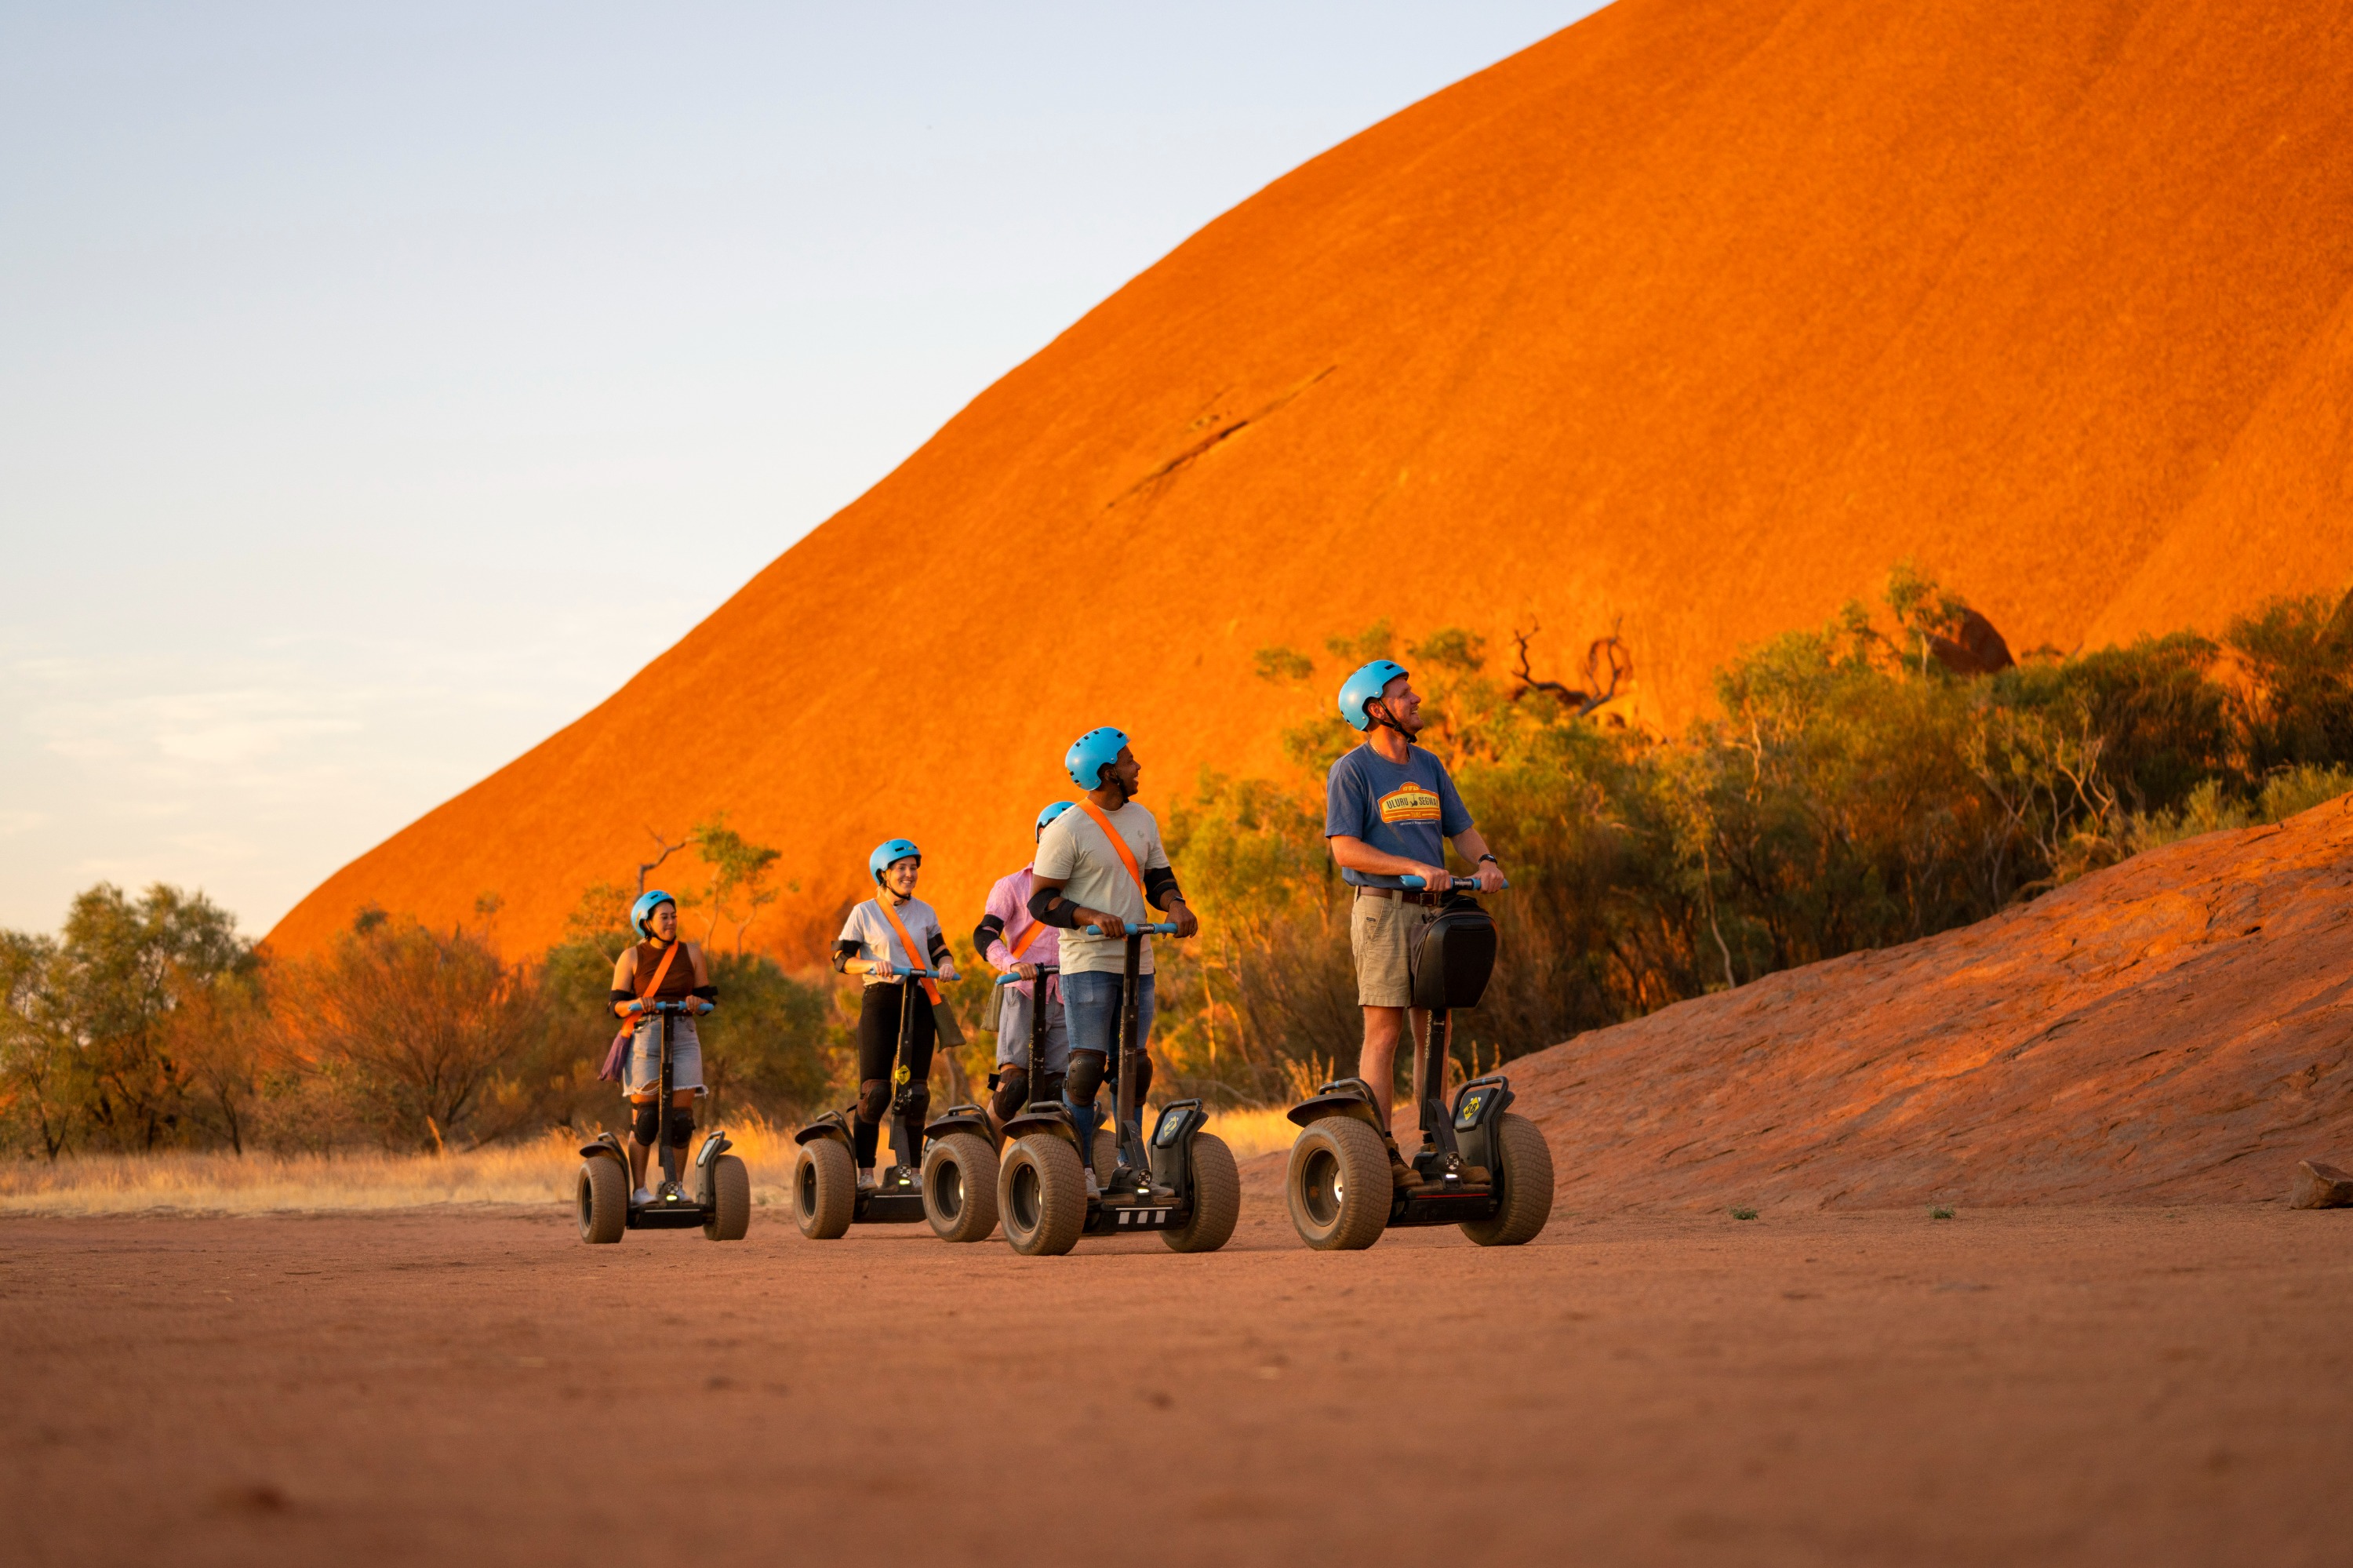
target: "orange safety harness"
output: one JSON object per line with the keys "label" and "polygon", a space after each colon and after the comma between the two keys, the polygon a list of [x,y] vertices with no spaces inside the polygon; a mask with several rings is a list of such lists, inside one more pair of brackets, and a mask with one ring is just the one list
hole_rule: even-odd
{"label": "orange safety harness", "polygon": [[1099,827],[1116,853],[1145,900],[1148,915],[1150,906],[1144,877],[1134,854],[1104,812],[1089,800],[1082,797],[1077,803]]}
{"label": "orange safety harness", "polygon": [[639,1001],[659,991],[667,972],[677,954],[685,944],[682,940],[677,940],[669,945],[649,982],[638,991],[637,996]]}
{"label": "orange safety harness", "polygon": [[[928,954],[918,956],[918,951],[908,931],[891,906],[886,894],[877,894],[876,902],[910,958],[911,967],[930,968]],[[941,993],[934,980],[926,977],[921,982],[931,1001],[935,1004],[941,1001]]]}

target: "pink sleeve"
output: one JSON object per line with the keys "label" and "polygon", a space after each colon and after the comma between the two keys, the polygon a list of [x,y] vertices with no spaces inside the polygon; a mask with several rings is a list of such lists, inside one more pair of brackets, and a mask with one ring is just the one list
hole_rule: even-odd
{"label": "pink sleeve", "polygon": [[[999,879],[993,887],[985,905],[985,914],[997,916],[1008,931],[1018,917],[1026,913],[1026,908],[1017,895],[1016,885],[1021,874],[1018,874]],[[984,959],[1001,971],[1010,972],[1016,962],[1002,937],[989,944],[988,950],[982,955]]]}

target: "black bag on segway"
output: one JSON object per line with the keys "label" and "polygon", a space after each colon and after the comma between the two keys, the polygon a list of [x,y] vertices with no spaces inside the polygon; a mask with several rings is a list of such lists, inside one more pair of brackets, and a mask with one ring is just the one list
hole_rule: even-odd
{"label": "black bag on segway", "polygon": [[1434,918],[1419,926],[1408,938],[1412,1007],[1432,1011],[1476,1008],[1491,976],[1498,947],[1493,918],[1469,896],[1458,895],[1451,897]]}

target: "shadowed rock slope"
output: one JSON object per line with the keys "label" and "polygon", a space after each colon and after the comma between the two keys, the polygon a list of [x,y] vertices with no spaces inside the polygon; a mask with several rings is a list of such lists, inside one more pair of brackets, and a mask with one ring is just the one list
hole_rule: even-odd
{"label": "shadowed rock slope", "polygon": [[926,845],[931,895],[961,927],[992,876],[1018,864],[1070,736],[1107,721],[1137,736],[1155,806],[1209,761],[1229,771],[1271,768],[1291,696],[1251,678],[1253,651],[1394,617],[1409,632],[1450,620],[1493,637],[1541,622],[1537,674],[1574,676],[1573,652],[1619,620],[1637,662],[1636,711],[1673,724],[1704,701],[1709,673],[1740,644],[1820,620],[1908,553],[1984,610],[2019,651],[2221,621],[2271,593],[2340,588],[2353,567],[2347,475],[2353,471],[2353,33],[2341,8],[2230,0],[2097,0],[2061,6],[1962,0],[1627,0],[1344,143],[1219,217],[983,394],[877,487],[792,548],[604,705],[331,877],[272,934],[280,949],[314,948],[367,902],[448,924],[494,892],[511,948],[545,943],[586,885],[630,877],[650,824],[676,833],[716,806],[750,837],[782,846],[803,895],[762,925],[797,958],[861,881],[864,850],[901,832]]}
{"label": "shadowed rock slope", "polygon": [[1514,1086],[1554,1145],[1565,1208],[2103,1202],[2283,1200],[2301,1158],[2353,1156],[2353,797],[2271,827],[2207,835],[2146,854],[1987,922],[1926,940],[1791,970],[1575,1039],[1512,1065]]}

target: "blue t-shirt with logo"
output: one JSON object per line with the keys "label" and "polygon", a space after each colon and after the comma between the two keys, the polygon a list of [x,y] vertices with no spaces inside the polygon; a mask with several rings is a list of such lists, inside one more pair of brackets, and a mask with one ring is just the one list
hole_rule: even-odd
{"label": "blue t-shirt with logo", "polygon": [[[1353,836],[1376,850],[1430,864],[1443,865],[1444,842],[1471,829],[1473,823],[1443,765],[1431,752],[1409,745],[1405,764],[1392,763],[1367,745],[1358,745],[1335,762],[1328,772],[1325,837]],[[1356,885],[1390,887],[1402,885],[1398,876],[1366,874],[1343,867],[1343,880]]]}

